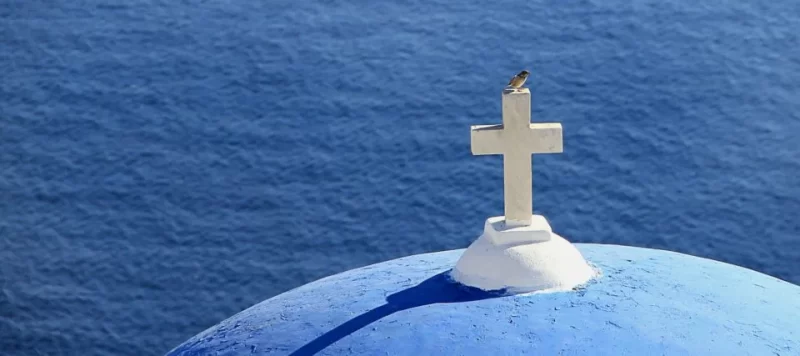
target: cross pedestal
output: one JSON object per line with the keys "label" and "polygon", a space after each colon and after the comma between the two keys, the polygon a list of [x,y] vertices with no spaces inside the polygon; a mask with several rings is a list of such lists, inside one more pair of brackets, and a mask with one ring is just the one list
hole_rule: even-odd
{"label": "cross pedestal", "polygon": [[517,90],[505,90],[502,96],[503,125],[480,125],[471,127],[471,147],[473,155],[503,155],[504,163],[504,217],[491,218],[487,223],[486,229],[491,229],[499,235],[506,235],[505,239],[517,240],[521,238],[530,241],[531,239],[543,241],[549,239],[550,226],[542,216],[536,217],[532,215],[532,154],[545,153],[563,153],[562,126],[558,123],[530,123],[531,95],[527,88]]}

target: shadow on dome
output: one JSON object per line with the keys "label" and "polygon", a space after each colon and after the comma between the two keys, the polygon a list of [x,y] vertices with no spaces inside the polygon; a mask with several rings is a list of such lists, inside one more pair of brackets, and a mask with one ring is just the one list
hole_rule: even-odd
{"label": "shadow on dome", "polygon": [[422,306],[436,304],[468,302],[491,298],[506,296],[505,290],[491,291],[485,291],[475,288],[466,286],[454,281],[450,277],[450,270],[433,276],[414,286],[389,295],[386,299],[386,303],[353,318],[311,341],[293,352],[291,356],[313,355],[323,350],[327,347],[353,333],[383,318],[400,311]]}

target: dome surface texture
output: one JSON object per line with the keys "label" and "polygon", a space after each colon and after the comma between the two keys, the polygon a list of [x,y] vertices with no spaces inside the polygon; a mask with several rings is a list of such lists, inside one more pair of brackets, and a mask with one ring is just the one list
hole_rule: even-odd
{"label": "dome surface texture", "polygon": [[356,269],[318,280],[271,298],[243,311],[197,335],[171,351],[169,355],[438,355],[800,355],[800,286],[747,269],[715,261],[667,251],[610,245],[574,244],[600,275],[588,283],[571,291],[563,292],[506,295],[500,292],[486,292],[454,283],[448,274],[464,250],[457,250],[411,256]]}

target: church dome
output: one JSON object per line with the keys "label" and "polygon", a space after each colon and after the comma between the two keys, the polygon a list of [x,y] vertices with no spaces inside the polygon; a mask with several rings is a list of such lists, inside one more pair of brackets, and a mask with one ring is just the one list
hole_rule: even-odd
{"label": "church dome", "polygon": [[352,270],[316,281],[274,297],[241,312],[192,338],[171,351],[169,355],[315,355],[636,355],[800,355],[800,287],[754,271],[724,263],[667,251],[609,245],[574,244],[580,252],[600,273],[588,283],[568,291],[506,295],[501,292],[487,292],[454,282],[449,274],[464,250],[457,250],[411,256]]}

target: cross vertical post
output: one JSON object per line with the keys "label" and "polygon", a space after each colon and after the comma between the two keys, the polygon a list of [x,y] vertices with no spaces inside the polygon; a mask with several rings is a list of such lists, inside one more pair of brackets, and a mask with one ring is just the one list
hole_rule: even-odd
{"label": "cross vertical post", "polygon": [[530,151],[524,145],[512,143],[524,142],[524,136],[530,123],[531,110],[530,105],[530,92],[525,95],[502,95],[502,116],[506,145],[503,156],[504,165],[504,199],[505,221],[507,226],[525,226],[531,224],[532,212],[532,159]]}

